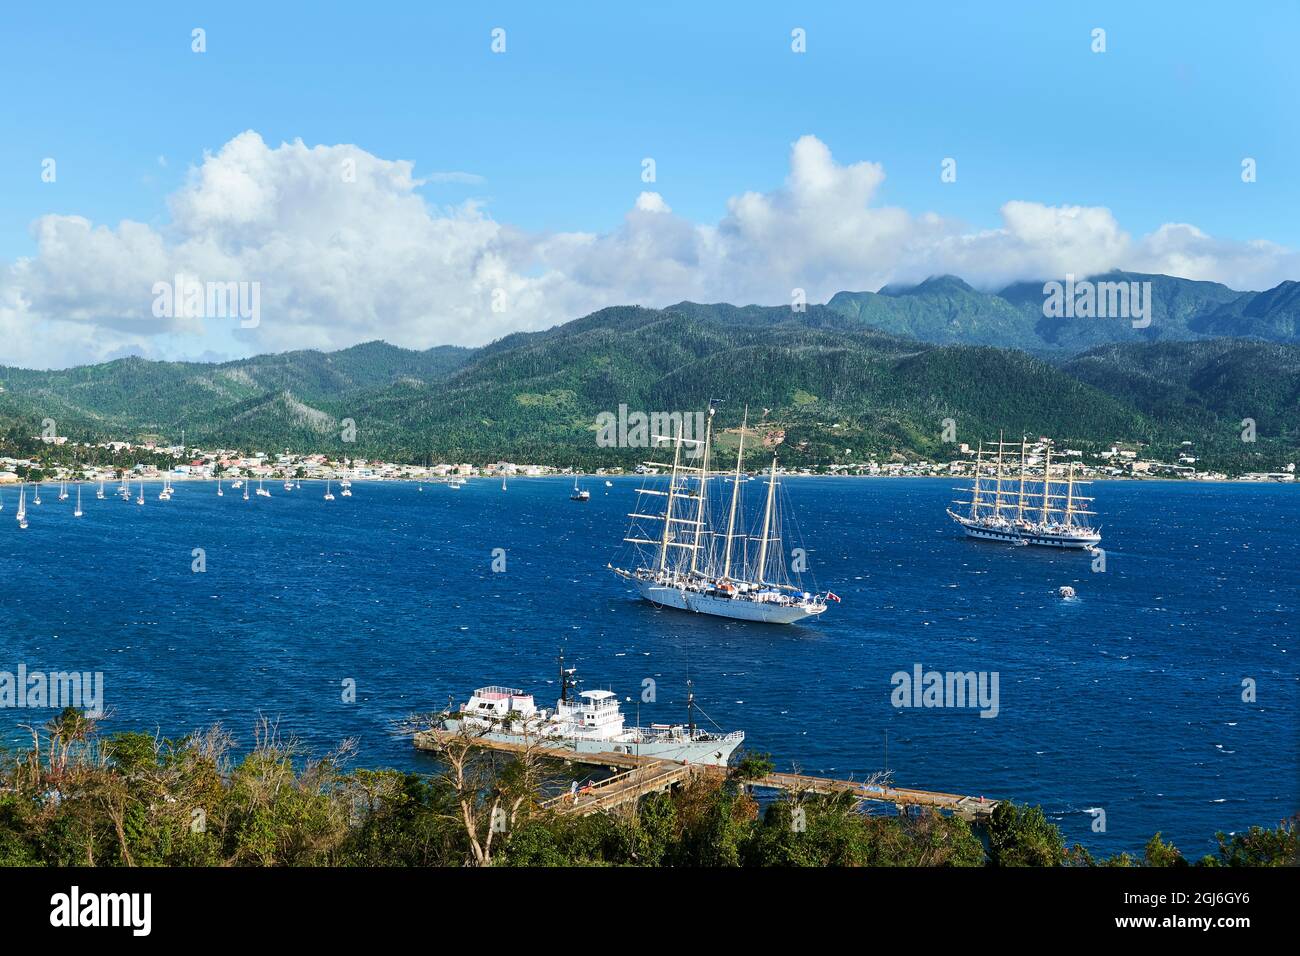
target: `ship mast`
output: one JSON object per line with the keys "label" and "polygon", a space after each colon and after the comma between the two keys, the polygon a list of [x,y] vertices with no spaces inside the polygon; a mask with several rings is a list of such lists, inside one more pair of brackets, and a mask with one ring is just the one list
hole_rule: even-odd
{"label": "ship mast", "polygon": [[674,457],[664,520],[664,526],[660,551],[659,568],[660,572],[666,569],[669,540],[672,524],[674,498],[675,498],[682,442],[682,426],[680,420],[677,424],[677,433],[675,443]]}
{"label": "ship mast", "polygon": [[1049,503],[1051,495],[1050,478],[1050,457],[1051,445],[1049,441],[1046,447],[1045,456],[1043,494],[1042,515],[1042,522],[1045,526],[1049,521]]}
{"label": "ship mast", "polygon": [[980,478],[982,463],[982,439],[978,447],[970,517],[973,519],[978,519],[979,489]]}
{"label": "ship mast", "polygon": [[1024,505],[1025,491],[1024,493],[1025,473],[1026,441],[1022,434],[1020,462],[1020,468],[1017,511],[1017,521],[1023,522]]}
{"label": "ship mast", "polygon": [[997,465],[995,491],[995,517],[1000,519],[1002,490],[1003,470],[1003,433],[1000,429],[999,436]]}
{"label": "ship mast", "polygon": [[732,554],[732,544],[734,536],[734,527],[739,495],[740,475],[743,457],[743,448],[744,432],[747,425],[747,406],[746,406],[740,433],[740,439],[735,470],[733,478],[733,493],[731,499],[726,539],[726,551],[724,559],[723,579],[729,579]]}
{"label": "ship mast", "polygon": [[712,422],[715,411],[710,401],[697,489],[698,495],[694,544],[691,554],[690,565],[690,571],[693,575],[697,569],[698,556],[700,552],[700,537],[704,525],[707,494],[708,467]]}
{"label": "ship mast", "polygon": [[1075,463],[1071,462],[1069,466],[1067,478],[1067,504],[1065,514],[1065,524],[1068,528],[1072,523],[1073,503],[1073,476]]}
{"label": "ship mast", "polygon": [[694,706],[693,683],[689,678],[687,682],[688,692],[687,706],[688,710],[688,727],[690,739],[694,739],[696,729],[696,725],[694,719]]}
{"label": "ship mast", "polygon": [[557,660],[559,665],[559,678],[561,686],[561,702],[567,702],[568,679],[565,672],[563,652],[561,647]]}
{"label": "ship mast", "polygon": [[760,584],[764,583],[773,501],[776,482],[776,472],[777,460],[774,454],[770,473],[769,486],[764,513],[762,536],[755,576],[755,581]]}

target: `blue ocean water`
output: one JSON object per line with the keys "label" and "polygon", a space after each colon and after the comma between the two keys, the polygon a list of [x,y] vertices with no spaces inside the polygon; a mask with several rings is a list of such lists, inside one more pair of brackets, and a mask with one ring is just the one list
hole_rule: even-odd
{"label": "blue ocean water", "polygon": [[[1156,829],[1192,856],[1211,850],[1213,833],[1275,823],[1298,810],[1296,633],[1300,574],[1294,540],[1300,517],[1298,490],[1276,485],[1111,482],[1095,484],[1108,566],[1094,574],[1088,555],[967,541],[945,517],[949,479],[809,479],[785,483],[817,583],[843,597],[815,625],[788,627],[745,624],[655,609],[636,599],[604,566],[619,552],[636,482],[589,482],[590,504],[571,503],[566,480],[471,481],[459,492],[440,485],[358,483],[353,498],[325,502],[316,483],[247,502],[210,484],[182,483],[169,504],[147,485],[145,507],[83,491],[83,519],[48,486],[25,532],[13,520],[17,494],[6,488],[0,520],[0,669],[103,671],[109,729],[146,729],[176,735],[220,721],[246,742],[263,714],[319,752],[356,736],[361,765],[429,769],[431,762],[389,731],[392,720],[435,709],[485,683],[532,688],[545,703],[556,694],[554,657],[560,645],[591,687],[608,686],[636,701],[645,678],[656,681],[657,701],[639,707],[642,723],[683,719],[686,677],[693,678],[701,710],[727,729],[744,728],[748,746],[807,773],[859,778],[887,764],[900,785],[1040,803],[1068,837],[1102,853],[1139,849]],[[919,664],[926,670],[998,672],[1000,713],[988,720],[969,710],[894,708],[891,675]],[[0,709],[0,737],[22,746],[20,725],[47,713]],[[1106,832],[1094,832],[1092,808],[1105,810]],[[356,681],[356,702],[343,702],[342,681]],[[505,549],[506,572],[491,570],[496,548]],[[1256,682],[1256,702],[1242,701],[1245,679]],[[203,548],[206,572],[192,572],[196,548]],[[1079,593],[1067,602],[1054,592],[1066,583]]]}

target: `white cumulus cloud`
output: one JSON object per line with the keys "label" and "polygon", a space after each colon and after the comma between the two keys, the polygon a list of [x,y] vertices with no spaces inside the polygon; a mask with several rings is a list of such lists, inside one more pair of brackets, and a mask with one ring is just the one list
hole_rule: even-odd
{"label": "white cumulus cloud", "polygon": [[[843,289],[862,290],[948,271],[989,289],[1011,281],[1124,268],[1220,281],[1237,288],[1266,288],[1300,273],[1300,255],[1273,242],[1218,239],[1186,224],[1171,223],[1137,239],[1127,234],[1108,208],[1047,205],[1017,198],[1002,205],[997,228],[977,229],[935,213],[916,214],[877,201],[886,170],[874,162],[837,163],[825,143],[804,135],[792,147],[785,183],[767,192],[745,192],[731,198],[721,222],[699,224],[677,214],[660,192],[640,192],[616,227],[605,233],[532,233],[496,220],[475,200],[439,209],[418,191],[425,182],[478,183],[474,174],[454,172],[417,177],[410,161],[383,159],[352,145],[308,146],[299,141],[272,147],[250,130],[203,157],[169,201],[170,219],[161,228],[127,220],[109,228],[77,216],[45,215],[32,225],[35,255],[0,266],[0,365],[65,366],[133,353],[170,358],[316,347],[334,349],[376,337],[417,349],[437,344],[481,344],[510,332],[548,327],[610,304],[666,305],[679,300],[785,303],[796,287],[818,302]],[[249,330],[230,317],[156,317],[153,289],[179,276],[212,282],[257,282],[260,290],[260,323]]]}

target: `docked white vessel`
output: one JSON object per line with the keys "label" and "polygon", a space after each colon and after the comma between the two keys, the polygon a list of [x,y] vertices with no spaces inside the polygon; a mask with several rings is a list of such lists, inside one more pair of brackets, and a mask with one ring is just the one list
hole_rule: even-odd
{"label": "docked white vessel", "polygon": [[[659,606],[740,620],[779,624],[793,623],[825,613],[828,600],[840,601],[831,591],[821,594],[804,590],[799,581],[799,561],[788,570],[783,559],[785,530],[779,507],[777,462],[774,455],[757,535],[746,534],[741,486],[749,479],[742,474],[746,420],[742,424],[734,471],[727,476],[731,485],[725,523],[715,518],[724,508],[709,508],[710,458],[714,409],[710,408],[703,441],[682,438],[680,422],[673,437],[655,436],[656,442],[673,442],[673,463],[646,462],[649,467],[669,469],[667,488],[641,487],[637,495],[665,499],[663,512],[652,512],[639,496],[625,540],[636,548],[626,567],[609,566],[612,571],[635,586],[642,597]],[[683,466],[683,449],[701,459],[698,467]]]}
{"label": "docked white vessel", "polygon": [[1088,517],[1096,513],[1087,508],[1094,499],[1076,493],[1074,488],[1087,483],[1074,480],[1074,463],[1070,464],[1064,480],[1053,479],[1050,441],[1046,445],[1041,477],[1029,473],[1028,443],[1023,438],[1019,444],[1019,468],[1010,471],[1005,467],[1004,450],[1016,444],[1004,442],[999,436],[996,459],[985,460],[983,441],[977,451],[973,486],[969,489],[970,499],[954,503],[969,509],[964,513],[948,509],[947,514],[961,526],[968,537],[1014,544],[1036,545],[1066,549],[1091,549],[1100,542],[1101,534],[1088,524]]}
{"label": "docked white vessel", "polygon": [[696,727],[694,693],[688,692],[688,720],[686,724],[653,724],[647,727],[626,727],[617,696],[611,690],[574,691],[573,670],[565,671],[561,662],[561,695],[553,710],[536,707],[533,696],[515,688],[494,685],[476,689],[468,702],[441,715],[441,729],[458,733],[462,728],[479,737],[498,742],[536,745],[585,753],[615,753],[651,757],[683,763],[725,766],[733,752],[744,740],[744,732],[716,733]]}

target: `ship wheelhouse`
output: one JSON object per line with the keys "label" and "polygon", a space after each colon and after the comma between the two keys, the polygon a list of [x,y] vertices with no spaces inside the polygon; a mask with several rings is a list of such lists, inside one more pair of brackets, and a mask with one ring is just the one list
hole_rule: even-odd
{"label": "ship wheelhouse", "polygon": [[576,700],[558,702],[557,717],[571,721],[574,733],[605,738],[623,733],[625,717],[621,712],[617,696],[610,690],[587,690],[579,693]]}
{"label": "ship wheelhouse", "polygon": [[518,689],[494,685],[476,689],[470,700],[463,708],[463,713],[467,716],[480,718],[486,720],[504,720],[512,715],[517,718],[527,719],[536,715],[537,711],[533,696]]}

